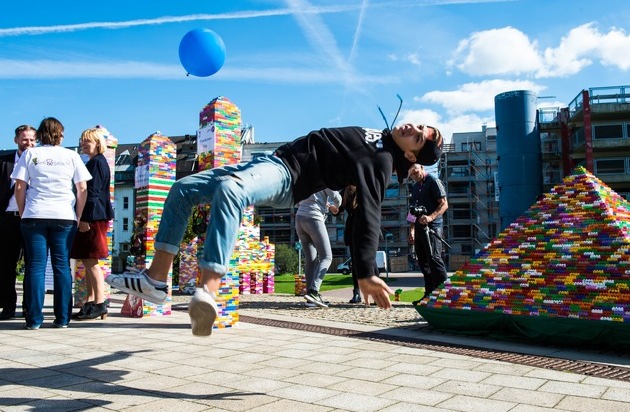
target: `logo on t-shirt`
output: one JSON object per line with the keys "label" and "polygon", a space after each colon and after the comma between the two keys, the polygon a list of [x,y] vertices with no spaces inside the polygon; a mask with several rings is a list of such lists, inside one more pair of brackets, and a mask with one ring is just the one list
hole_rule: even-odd
{"label": "logo on t-shirt", "polygon": [[378,149],[379,147],[379,149],[383,147],[382,140],[382,131],[377,129],[363,128],[365,134],[364,138],[366,142],[370,143],[375,144]]}

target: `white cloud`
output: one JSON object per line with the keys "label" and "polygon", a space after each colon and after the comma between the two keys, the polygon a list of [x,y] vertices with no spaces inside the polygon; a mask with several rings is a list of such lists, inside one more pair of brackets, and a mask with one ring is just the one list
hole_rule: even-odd
{"label": "white cloud", "polygon": [[624,30],[612,27],[607,33],[600,32],[594,23],[588,23],[569,30],[568,34],[561,38],[557,47],[549,47],[541,52],[538,48],[538,42],[529,38],[524,32],[512,27],[507,27],[477,32],[460,42],[448,66],[454,66],[465,73],[476,76],[499,75],[521,75],[526,74],[539,78],[562,77],[576,74],[596,61],[606,66],[613,66],[623,70],[630,70],[630,37]]}
{"label": "white cloud", "polygon": [[451,142],[452,134],[456,132],[461,132],[480,131],[483,125],[494,126],[494,116],[482,116],[475,114],[465,114],[450,116],[444,119],[441,114],[429,109],[420,109],[418,110],[402,110],[397,124],[407,123],[426,124],[439,128],[444,137],[447,144]]}
{"label": "white cloud", "polygon": [[504,80],[497,79],[493,80],[488,80],[477,83],[467,83],[460,86],[457,90],[447,91],[431,91],[420,97],[415,97],[414,100],[425,103],[431,103],[441,105],[450,113],[456,114],[466,112],[482,112],[494,109],[494,97],[498,94],[508,91],[517,90],[531,90],[537,93],[545,89],[545,87],[530,81],[510,80]]}
{"label": "white cloud", "polygon": [[531,42],[525,34],[511,26],[503,28],[488,30],[474,33],[467,39],[460,41],[454,59],[451,63],[456,65],[460,70],[471,75],[488,75],[521,74],[535,71],[541,68],[541,59],[535,43]]}

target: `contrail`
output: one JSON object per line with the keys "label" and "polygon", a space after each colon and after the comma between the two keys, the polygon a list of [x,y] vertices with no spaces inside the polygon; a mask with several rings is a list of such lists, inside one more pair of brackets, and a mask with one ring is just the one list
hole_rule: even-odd
{"label": "contrail", "polygon": [[[52,33],[58,33],[71,32],[94,29],[119,29],[140,26],[155,25],[193,21],[225,20],[234,19],[245,19],[278,16],[295,14],[293,9],[278,9],[263,11],[246,11],[233,13],[213,14],[197,14],[181,16],[167,16],[150,19],[141,19],[118,22],[93,22],[65,25],[43,26],[31,26],[0,29],[0,37],[35,35],[42,35]],[[518,0],[402,0],[371,4],[371,8],[393,7],[427,7],[454,4],[509,2]],[[365,4],[359,5],[351,5],[319,7],[310,6],[299,11],[304,14],[314,14],[335,13],[360,10],[363,15]]]}

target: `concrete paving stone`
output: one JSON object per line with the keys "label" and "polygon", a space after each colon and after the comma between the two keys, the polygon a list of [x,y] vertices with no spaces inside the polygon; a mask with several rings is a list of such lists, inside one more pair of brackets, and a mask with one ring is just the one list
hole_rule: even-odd
{"label": "concrete paving stone", "polygon": [[[365,357],[366,352],[356,348],[352,348],[337,346],[333,346],[327,345],[317,349],[318,353],[330,354],[339,355],[346,355],[351,356],[354,358],[358,358]],[[377,356],[382,352],[372,352],[367,355],[373,354]]]}
{"label": "concrete paving stone", "polygon": [[216,385],[220,385],[226,381],[236,381],[244,379],[247,379],[247,377],[239,373],[235,373],[222,371],[216,371],[208,370],[208,373],[196,375],[188,378],[190,381],[203,383]]}
{"label": "concrete paving stone", "polygon": [[548,380],[568,382],[580,382],[584,380],[585,376],[580,374],[568,372],[559,371],[548,369],[539,368],[535,368],[528,372],[524,376],[543,379]]}
{"label": "concrete paving stone", "polygon": [[268,395],[280,398],[290,399],[295,401],[311,403],[317,402],[330,397],[340,394],[342,392],[331,389],[321,388],[307,385],[303,383],[295,384],[284,388],[269,392]]}
{"label": "concrete paving stone", "polygon": [[292,385],[296,382],[305,382],[298,377],[295,382],[291,382],[262,378],[256,378],[252,377],[238,380],[236,381],[226,381],[222,383],[222,386],[243,391],[249,391],[265,393],[284,388]]}
{"label": "concrete paving stone", "polygon": [[630,402],[627,400],[623,402],[601,399],[595,399],[578,396],[566,396],[560,401],[556,407],[559,410],[575,412],[630,412]]}
{"label": "concrete paving stone", "polygon": [[[432,356],[426,356],[426,353],[420,353],[422,352],[414,353],[397,353],[397,351],[392,351],[386,359],[398,363],[407,363],[415,365],[420,365],[424,366],[428,364],[436,361],[436,358]],[[434,351],[433,353],[430,355],[434,355]]]}
{"label": "concrete paving stone", "polygon": [[190,378],[197,375],[208,373],[208,370],[205,368],[187,365],[177,365],[164,368],[160,368],[154,369],[154,373],[165,376],[179,378]]}
{"label": "concrete paving stone", "polygon": [[609,387],[606,391],[602,396],[602,399],[618,401],[626,402],[630,402],[630,389],[626,388],[614,387]]}
{"label": "concrete paving stone", "polygon": [[254,377],[258,377],[277,380],[290,380],[291,378],[302,374],[303,372],[293,369],[286,368],[268,367],[269,368],[264,368],[248,371],[243,372],[243,375]]}
{"label": "concrete paving stone", "polygon": [[559,393],[559,394],[580,396],[589,397],[601,397],[607,391],[605,386],[588,385],[584,384],[568,382],[550,381],[545,383],[538,388],[539,391],[544,392]]}
{"label": "concrete paving stone", "polygon": [[170,412],[174,411],[181,412],[191,412],[204,411],[208,409],[206,405],[194,402],[178,399],[161,399],[139,405],[125,408],[125,412],[145,412],[149,411],[154,412]]}
{"label": "concrete paving stone", "polygon": [[397,374],[395,372],[365,368],[354,368],[338,373],[335,375],[353,379],[362,380],[374,382],[380,382],[393,376]]}
{"label": "concrete paving stone", "polygon": [[54,388],[50,389],[50,392],[63,397],[70,398],[87,399],[98,395],[99,394],[103,394],[119,392],[126,389],[125,387],[111,384],[105,384],[101,382],[95,382],[82,383],[77,385],[67,386],[60,388]]}
{"label": "concrete paving stone", "polygon": [[325,406],[317,405],[309,403],[293,401],[293,400],[281,399],[271,403],[269,403],[252,409],[248,412],[278,412],[282,411],[311,412],[330,412],[332,408]]}
{"label": "concrete paving stone", "polygon": [[383,370],[387,368],[396,364],[396,362],[386,360],[378,359],[372,359],[367,357],[365,358],[356,358],[343,363],[346,365],[349,365],[355,367],[359,367],[368,369],[372,369]]}
{"label": "concrete paving stone", "polygon": [[35,388],[27,386],[18,386],[9,391],[4,391],[0,393],[0,405],[15,405],[23,403],[32,402],[39,400],[57,396],[56,394],[44,389]]}
{"label": "concrete paving stone", "polygon": [[444,368],[430,375],[430,376],[438,378],[442,378],[448,380],[462,381],[469,382],[479,382],[483,380],[488,378],[492,374],[485,372],[481,372],[474,370],[469,370],[458,368]]}
{"label": "concrete paving stone", "polygon": [[323,362],[342,363],[346,362],[352,359],[356,359],[358,357],[354,353],[346,354],[338,354],[322,353],[317,354],[312,354],[306,358],[308,361],[317,362]]}
{"label": "concrete paving stone", "polygon": [[248,364],[252,364],[266,360],[275,355],[273,354],[265,354],[261,353],[257,352],[251,352],[241,353],[225,357],[220,358],[221,362],[236,362]]}
{"label": "concrete paving stone", "polygon": [[258,406],[263,405],[277,401],[278,398],[254,391],[228,391],[201,399],[196,400],[194,401],[209,408],[216,408],[239,412],[242,411],[247,411]]}
{"label": "concrete paving stone", "polygon": [[432,390],[452,394],[474,396],[487,398],[499,391],[501,388],[500,386],[477,382],[469,382],[450,380],[432,388]]}
{"label": "concrete paving stone", "polygon": [[214,370],[237,373],[241,373],[249,370],[256,369],[260,369],[266,367],[260,364],[254,363],[245,363],[239,362],[235,360],[229,361],[224,361],[221,359],[215,359],[215,363],[210,367]]}
{"label": "concrete paving stone", "polygon": [[393,385],[409,387],[421,389],[430,389],[439,385],[447,381],[446,379],[403,373],[401,372],[380,382]]}
{"label": "concrete paving stone", "polygon": [[320,405],[328,406],[341,409],[348,411],[363,412],[367,412],[378,411],[385,407],[392,405],[395,401],[379,397],[348,393],[343,393],[314,402]]}
{"label": "concrete paving stone", "polygon": [[450,412],[448,410],[431,406],[417,404],[404,402],[399,402],[397,403],[382,409],[378,412]]}
{"label": "concrete paving stone", "polygon": [[500,374],[493,374],[482,381],[481,383],[498,385],[515,388],[526,389],[534,390],[541,387],[546,381],[542,379],[538,378],[527,377],[510,375]]}
{"label": "concrete paving stone", "polygon": [[325,362],[304,362],[295,368],[305,372],[309,372],[330,375],[336,375],[352,369],[354,368],[349,365],[335,363]]}
{"label": "concrete paving stone", "polygon": [[[283,380],[292,384],[305,384],[312,386],[323,388],[328,388],[338,390],[343,390],[339,385],[344,382],[349,381],[349,379],[342,377],[327,374],[315,373],[301,373],[301,374],[289,377]],[[363,384],[366,382],[362,382],[362,386]]]}
{"label": "concrete paving stone", "polygon": [[398,363],[386,368],[386,370],[395,372],[408,374],[410,375],[425,376],[425,377],[433,374],[438,371],[444,369],[440,367],[420,364]]}
{"label": "concrete paving stone", "polygon": [[436,405],[441,408],[453,411],[470,412],[505,412],[509,411],[516,406],[516,403],[512,402],[501,401],[469,396],[458,395],[450,398]]}
{"label": "concrete paving stone", "polygon": [[20,411],[35,411],[39,410],[54,411],[77,411],[89,409],[93,406],[93,404],[77,399],[71,399],[55,396],[56,397],[51,397],[44,400],[34,400],[25,404],[3,407],[3,411],[9,412]]}
{"label": "concrete paving stone", "polygon": [[90,380],[84,377],[63,373],[55,373],[57,374],[21,381],[20,384],[32,387],[39,387],[49,389],[61,388],[90,382]]}
{"label": "concrete paving stone", "polygon": [[439,404],[453,397],[453,394],[445,393],[434,390],[429,390],[414,388],[400,387],[389,392],[382,394],[381,397],[398,401],[423,405],[434,406]]}
{"label": "concrete paving stone", "polygon": [[607,386],[616,388],[629,389],[630,391],[630,381],[622,381],[611,379],[602,378],[598,377],[588,376],[581,380],[581,383],[586,384],[590,384],[603,386]]}
{"label": "concrete paving stone", "polygon": [[279,368],[300,369],[304,365],[308,364],[308,362],[302,359],[298,358],[288,358],[279,356],[276,352],[274,357],[264,361],[258,362],[258,365],[266,368],[270,367],[274,368]]}
{"label": "concrete paving stone", "polygon": [[399,388],[399,386],[390,384],[346,379],[341,382],[329,385],[329,388],[341,391],[369,396],[377,396],[395,389]]}
{"label": "concrete paving stone", "polygon": [[[477,359],[468,356],[456,355],[448,353],[440,354],[440,356],[436,360],[427,364],[434,366],[439,366],[444,368],[457,369],[470,370],[474,370],[480,366],[484,363]],[[436,356],[435,351],[432,356]]]}
{"label": "concrete paving stone", "polygon": [[522,376],[532,371],[534,367],[523,365],[514,364],[505,362],[497,361],[492,361],[485,363],[483,363],[474,368],[474,370],[496,374]]}
{"label": "concrete paving stone", "polygon": [[510,412],[556,412],[557,410],[553,408],[549,408],[530,405],[521,405],[523,404],[515,406],[512,410],[511,408]]}
{"label": "concrete paving stone", "polygon": [[513,388],[503,388],[489,397],[493,399],[512,402],[517,402],[520,404],[524,404],[548,408],[553,408],[566,395],[551,393],[539,392],[532,390]]}

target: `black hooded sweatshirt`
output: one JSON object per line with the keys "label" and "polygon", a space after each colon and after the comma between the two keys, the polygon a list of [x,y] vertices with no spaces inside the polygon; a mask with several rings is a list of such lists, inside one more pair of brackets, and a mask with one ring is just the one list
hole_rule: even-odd
{"label": "black hooded sweatshirt", "polygon": [[[310,133],[278,148],[276,154],[288,168],[292,178],[292,191],[295,204],[323,188],[339,190],[349,185],[356,185],[358,207],[354,222],[353,241],[357,253],[355,265],[358,278],[365,278],[379,273],[374,273],[374,261],[379,241],[381,217],[381,207],[386,188],[395,169],[400,183],[405,178],[412,163],[405,159],[403,151],[396,145],[388,129],[382,130],[354,127],[322,129]],[[437,160],[438,152],[432,144],[425,144],[419,158],[423,164],[434,164]]]}

